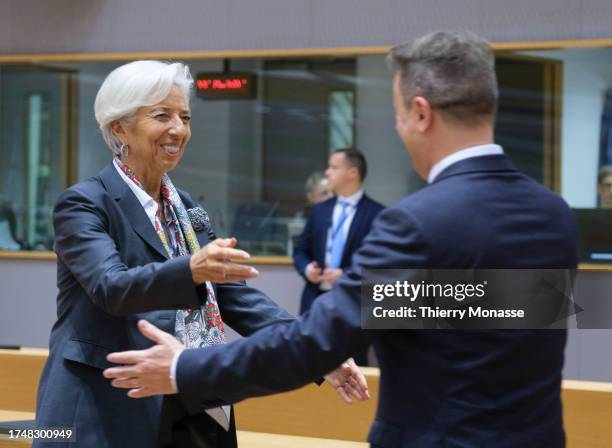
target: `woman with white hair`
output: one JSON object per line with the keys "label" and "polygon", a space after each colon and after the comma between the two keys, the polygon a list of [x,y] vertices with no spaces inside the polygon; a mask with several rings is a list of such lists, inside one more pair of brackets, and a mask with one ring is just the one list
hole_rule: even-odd
{"label": "woman with white hair", "polygon": [[[236,447],[236,439],[233,410],[227,406],[208,409],[179,393],[159,398],[131,399],[102,376],[102,370],[110,366],[105,357],[111,352],[147,348],[154,344],[138,331],[137,320],[144,319],[173,334],[187,349],[225,343],[224,322],[245,336],[273,323],[293,321],[293,317],[279,307],[263,293],[247,286],[243,281],[258,275],[255,269],[237,261],[247,261],[250,255],[236,248],[236,239],[216,239],[206,213],[187,193],[175,188],[168,174],[180,161],[190,137],[190,115],[189,99],[193,81],[185,64],[154,61],[137,61],[122,66],[110,73],[99,90],[95,103],[95,114],[103,136],[114,157],[98,175],[70,187],[59,197],[54,210],[55,245],[58,261],[57,321],[51,332],[49,357],[39,383],[36,418],[37,428],[66,427],[75,429],[75,439],[67,447]],[[360,371],[353,369],[337,371],[331,378],[341,395],[363,396],[358,389]],[[45,440],[35,440],[34,446],[45,446]],[[166,371],[170,377],[173,371],[169,364]],[[59,447],[56,439],[50,446]]]}

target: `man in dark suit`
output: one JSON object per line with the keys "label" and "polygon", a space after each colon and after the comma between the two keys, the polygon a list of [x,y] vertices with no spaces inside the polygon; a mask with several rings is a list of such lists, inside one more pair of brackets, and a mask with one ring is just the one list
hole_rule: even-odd
{"label": "man in dark suit", "polygon": [[383,206],[363,193],[362,184],[367,172],[366,160],[362,152],[349,148],[338,150],[330,156],[326,173],[330,188],[336,196],[312,207],[308,220],[293,254],[294,262],[297,271],[306,281],[301,300],[300,315],[309,310],[317,296],[330,289],[350,263],[352,256],[361,245],[363,239],[370,230],[372,222]]}
{"label": "man in dark suit", "polygon": [[[566,331],[491,330],[487,331],[431,330],[362,330],[360,300],[363,270],[379,268],[503,268],[508,269],[573,268],[576,264],[576,232],[574,218],[566,203],[554,193],[517,171],[500,147],[493,144],[493,127],[498,93],[492,51],[484,40],[468,32],[435,32],[391,50],[395,71],[393,88],[397,131],[412,159],[414,168],[430,185],[381,212],[349,268],[330,292],[318,298],[310,312],[294,322],[270,327],[227,347],[180,351],[180,347],[164,342],[165,333],[150,327],[149,336],[159,341],[154,350],[109,356],[110,361],[131,364],[106,371],[107,377],[134,378],[142,389],[132,392],[134,397],[169,392],[170,359],[175,361],[178,393],[204,408],[299,387],[371,342],[380,362],[381,378],[377,414],[368,438],[373,447],[434,447],[557,448],[565,446],[560,391]],[[128,388],[130,380],[114,381],[114,386]]]}

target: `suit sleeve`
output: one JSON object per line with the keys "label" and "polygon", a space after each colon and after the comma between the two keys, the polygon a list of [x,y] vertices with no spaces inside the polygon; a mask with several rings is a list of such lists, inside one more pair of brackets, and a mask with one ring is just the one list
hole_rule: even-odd
{"label": "suit sleeve", "polygon": [[[226,284],[215,284],[218,304],[223,320],[242,336],[247,336],[271,324],[294,321],[295,317],[290,314],[262,292],[248,286],[245,281]],[[194,202],[188,192],[181,191],[185,205],[189,208],[196,206],[204,207]],[[217,237],[211,224],[209,225],[207,231],[209,241],[214,241]]]}
{"label": "suit sleeve", "polygon": [[95,304],[109,314],[118,316],[147,311],[185,307],[199,307],[201,303],[192,279],[189,264],[189,257],[179,257],[162,262],[155,262],[136,267],[128,268],[121,259],[118,246],[108,233],[111,223],[102,209],[87,196],[74,189],[68,189],[59,198],[54,211],[55,242],[54,248],[60,261],[64,263]]}
{"label": "suit sleeve", "polygon": [[332,370],[344,360],[368,346],[378,333],[361,329],[361,273],[363,269],[422,266],[426,259],[426,245],[413,219],[406,211],[399,208],[391,208],[382,212],[374,223],[372,230],[355,256],[351,268],[340,278],[335,288],[318,298],[310,311],[294,321],[266,327],[250,337],[222,346],[184,350],[179,359],[177,369],[177,382],[180,396],[189,409],[205,408],[238,401],[249,397],[265,395],[294,389],[314,380]]}
{"label": "suit sleeve", "polygon": [[227,284],[217,284],[217,288],[218,302],[223,320],[241,335],[246,336],[250,335],[261,329],[273,324],[292,322],[295,318],[265,294],[257,289],[250,287],[244,282],[236,282]]}
{"label": "suit sleeve", "polygon": [[314,260],[314,255],[312,249],[313,245],[315,213],[312,209],[305,226],[299,237],[298,242],[294,250],[293,255],[294,265],[298,273],[308,282],[308,280],[305,275],[305,271],[308,264]]}

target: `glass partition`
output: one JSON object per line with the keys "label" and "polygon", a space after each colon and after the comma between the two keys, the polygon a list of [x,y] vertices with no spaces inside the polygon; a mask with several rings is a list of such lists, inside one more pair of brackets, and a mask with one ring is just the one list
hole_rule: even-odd
{"label": "glass partition", "polygon": [[562,101],[562,110],[558,124],[560,158],[561,158],[559,191],[575,212],[579,230],[580,261],[591,263],[612,263],[612,48],[567,48],[542,51],[516,51],[519,56],[555,61],[562,67],[562,79],[559,83],[558,94]]}
{"label": "glass partition", "polygon": [[75,125],[71,114],[73,110],[71,106],[75,73],[69,70],[37,65],[24,65],[16,66],[0,66],[0,151],[2,163],[0,167],[0,250],[51,250],[53,238],[51,217],[53,204],[61,191],[68,185],[72,151],[71,132]]}
{"label": "glass partition", "polygon": [[[199,74],[203,86],[214,85],[216,75],[225,74],[217,82],[240,82],[240,74],[252,84],[253,92],[233,96],[195,95],[192,99],[192,137],[182,161],[171,175],[176,186],[185,190],[208,210],[218,236],[238,236],[240,246],[256,255],[290,256],[294,239],[302,230],[308,210],[304,185],[311,174],[324,171],[329,154],[340,147],[355,146],[366,154],[370,168],[364,187],[375,200],[389,204],[425,185],[412,170],[409,158],[395,133],[391,93],[391,73],[382,54],[343,56],[212,59],[186,59],[195,79]],[[576,210],[581,229],[582,260],[603,262],[612,260],[609,232],[612,216],[604,208],[612,204],[612,171],[598,179],[598,170],[612,163],[612,48],[575,48],[543,51],[502,51],[496,57],[501,96],[495,136],[516,165],[531,177],[563,195]],[[51,210],[57,195],[69,184],[94,175],[112,160],[94,120],[93,103],[97,91],[107,73],[124,62],[110,60],[90,62],[39,62],[35,64],[0,64],[0,152],[3,161],[0,188],[0,250],[52,250]]]}

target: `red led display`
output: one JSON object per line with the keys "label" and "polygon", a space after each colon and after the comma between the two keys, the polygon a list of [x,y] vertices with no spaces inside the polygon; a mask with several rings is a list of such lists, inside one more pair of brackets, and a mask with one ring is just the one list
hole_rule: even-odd
{"label": "red led display", "polygon": [[250,99],[256,97],[256,83],[257,79],[255,75],[243,73],[199,73],[195,81],[195,86],[198,96],[209,99]]}

